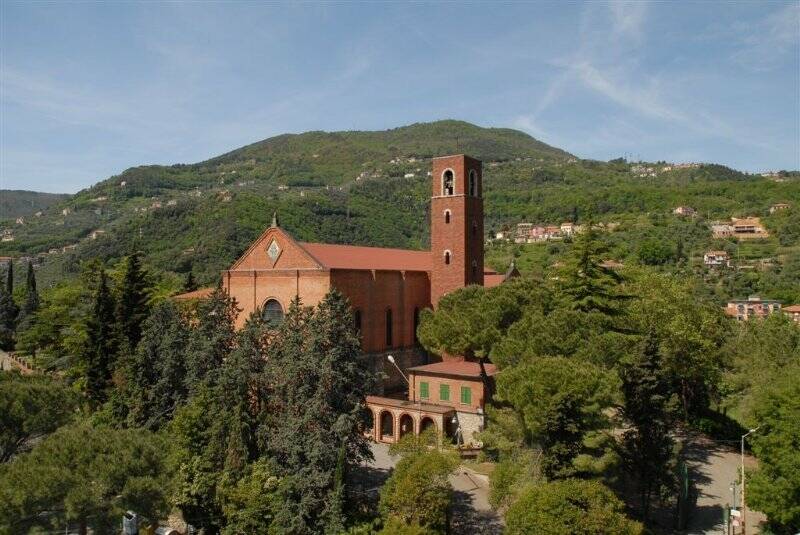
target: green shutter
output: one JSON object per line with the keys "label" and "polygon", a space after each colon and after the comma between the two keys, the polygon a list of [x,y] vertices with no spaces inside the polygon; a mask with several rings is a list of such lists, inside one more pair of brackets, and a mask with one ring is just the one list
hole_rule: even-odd
{"label": "green shutter", "polygon": [[467,405],[471,404],[471,388],[462,386],[461,389],[461,403]]}
{"label": "green shutter", "polygon": [[423,399],[428,399],[429,397],[429,383],[427,382],[421,382],[420,385],[420,397]]}
{"label": "green shutter", "polygon": [[449,396],[450,392],[448,384],[441,384],[440,387],[440,400],[443,401],[449,401]]}

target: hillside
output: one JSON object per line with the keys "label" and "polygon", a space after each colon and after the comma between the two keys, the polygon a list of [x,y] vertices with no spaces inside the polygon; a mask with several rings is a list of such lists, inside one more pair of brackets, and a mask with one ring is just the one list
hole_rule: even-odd
{"label": "hillside", "polygon": [[[80,262],[95,257],[111,262],[135,249],[143,250],[152,269],[183,274],[191,270],[201,283],[211,283],[269,223],[274,210],[279,212],[282,225],[300,240],[416,248],[427,246],[430,156],[458,152],[473,154],[485,162],[486,233],[520,221],[557,222],[569,219],[626,220],[657,213],[668,214],[678,203],[694,206],[707,219],[746,215],[765,215],[771,203],[785,201],[800,204],[800,180],[774,181],[715,165],[676,168],[654,164],[655,173],[640,172],[641,166],[622,161],[602,162],[579,160],[565,151],[543,144],[524,133],[507,129],[483,128],[459,121],[439,121],[378,132],[314,132],[273,137],[196,164],[135,167],[101,182],[46,209],[44,214],[19,226],[7,220],[0,223],[14,232],[14,241],[0,243],[0,255],[40,255],[42,277],[50,281],[78,273]],[[696,232],[698,242],[709,241],[702,232]],[[643,235],[653,230],[639,223]]]}
{"label": "hillside", "polygon": [[21,190],[0,190],[0,219],[8,219],[29,216],[34,214],[68,198],[69,194],[58,194]]}

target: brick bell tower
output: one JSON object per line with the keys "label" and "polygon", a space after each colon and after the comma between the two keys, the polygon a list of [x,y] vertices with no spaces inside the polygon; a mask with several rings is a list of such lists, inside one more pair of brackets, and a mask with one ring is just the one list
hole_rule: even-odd
{"label": "brick bell tower", "polygon": [[470,284],[484,285],[484,231],[482,189],[482,162],[464,154],[433,158],[431,216],[431,248],[432,260],[431,283],[431,302],[435,308],[441,297],[452,291]]}

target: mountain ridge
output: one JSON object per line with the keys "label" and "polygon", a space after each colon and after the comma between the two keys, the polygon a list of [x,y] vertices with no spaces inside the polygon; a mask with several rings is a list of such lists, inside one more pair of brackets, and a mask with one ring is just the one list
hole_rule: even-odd
{"label": "mountain ridge", "polygon": [[505,128],[485,128],[461,121],[447,120],[380,131],[311,132],[274,136],[193,164],[135,166],[97,183],[45,209],[43,215],[17,226],[12,219],[0,223],[14,234],[14,241],[0,243],[0,255],[39,256],[53,280],[79,272],[80,262],[94,258],[110,262],[136,249],[142,250],[149,265],[166,272],[183,273],[192,270],[199,281],[211,282],[268,226],[273,212],[278,210],[283,226],[299,240],[419,249],[427,248],[430,188],[430,157],[459,151],[483,159],[487,231],[520,221],[555,221],[588,216],[610,218],[655,211],[666,211],[678,204],[694,204],[708,216],[728,217],[738,211],[765,210],[771,202],[800,199],[796,180],[780,183],[715,165],[676,169],[664,164],[633,164],[620,160],[605,162],[579,159],[567,152],[543,143],[525,133]]}

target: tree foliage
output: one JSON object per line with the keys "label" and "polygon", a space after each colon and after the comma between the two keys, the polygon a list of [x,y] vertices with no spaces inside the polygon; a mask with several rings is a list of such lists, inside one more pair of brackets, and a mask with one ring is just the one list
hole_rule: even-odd
{"label": "tree foliage", "polygon": [[315,532],[340,524],[343,519],[341,497],[336,491],[336,474],[341,450],[347,466],[372,456],[363,433],[363,400],[372,387],[375,378],[361,358],[359,342],[353,327],[352,315],[346,299],[334,289],[320,303],[316,309],[303,309],[297,300],[291,304],[282,324],[278,326],[267,348],[265,376],[268,380],[264,421],[259,438],[275,462],[283,483],[284,506],[276,518],[278,525],[288,533]]}
{"label": "tree foliage", "polygon": [[406,449],[406,453],[397,464],[391,476],[381,490],[380,504],[379,509],[386,525],[397,524],[415,529],[419,527],[427,529],[426,533],[446,533],[449,519],[449,512],[452,490],[448,477],[458,464],[453,453],[436,448],[416,447],[411,449]]}
{"label": "tree foliage", "polygon": [[627,518],[624,513],[624,505],[613,493],[600,482],[569,479],[530,486],[510,508],[506,516],[506,533],[510,535],[637,535],[643,532],[641,524]]}
{"label": "tree foliage", "polygon": [[635,477],[639,491],[643,522],[648,523],[653,495],[661,495],[663,490],[673,490],[675,483],[671,464],[673,441],[671,436],[672,422],[671,390],[668,377],[662,367],[658,340],[651,332],[643,340],[641,349],[634,355],[632,360],[620,369],[623,399],[621,414],[628,427],[622,436],[622,456],[627,472]]}
{"label": "tree foliage", "polygon": [[119,348],[119,337],[114,313],[115,307],[115,302],[109,286],[105,270],[100,270],[99,275],[99,282],[94,297],[94,301],[91,313],[86,323],[86,340],[81,357],[84,365],[85,375],[84,390],[89,400],[96,406],[106,401]]}
{"label": "tree foliage", "polygon": [[14,455],[26,450],[37,440],[56,430],[70,420],[77,405],[75,397],[72,391],[56,380],[36,375],[24,376],[17,373],[0,373],[0,463],[9,461]]}
{"label": "tree foliage", "polygon": [[753,412],[754,419],[760,426],[759,430],[751,436],[753,450],[759,461],[759,467],[747,481],[748,505],[753,509],[764,512],[776,533],[792,534],[800,531],[800,375],[796,366],[792,371],[776,379],[775,383],[758,393]]}
{"label": "tree foliage", "polygon": [[148,284],[146,272],[142,269],[139,254],[134,253],[125,258],[123,265],[123,275],[120,285],[119,294],[116,304],[116,319],[119,326],[119,332],[122,340],[132,352],[135,349],[141,337],[142,324],[148,315]]}
{"label": "tree foliage", "polygon": [[90,527],[96,533],[111,532],[118,526],[122,514],[129,509],[151,519],[158,519],[167,513],[167,492],[169,477],[164,461],[165,442],[158,436],[142,430],[118,430],[80,425],[62,427],[29,451],[0,467],[0,533],[20,533],[37,526],[46,529],[62,529],[66,523],[77,525],[80,533],[85,534]]}

